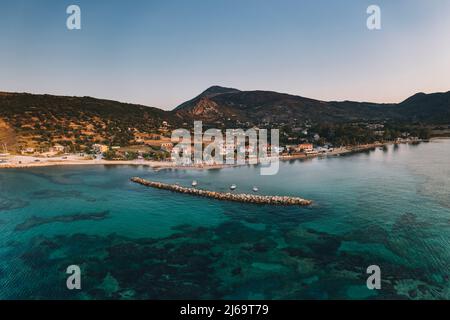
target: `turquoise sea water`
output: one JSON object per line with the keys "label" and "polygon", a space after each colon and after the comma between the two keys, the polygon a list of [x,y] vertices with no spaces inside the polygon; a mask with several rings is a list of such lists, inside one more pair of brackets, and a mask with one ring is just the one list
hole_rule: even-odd
{"label": "turquoise sea water", "polygon": [[[168,170],[154,171],[146,167],[121,166],[61,167],[0,170],[0,299],[39,299],[183,299],[231,298],[238,299],[450,299],[450,140],[439,140],[418,145],[405,145],[346,156],[281,163],[279,173],[274,176],[259,176],[259,167],[251,166],[204,171],[190,170]],[[226,191],[233,182],[239,186],[236,192],[251,192],[253,185],[258,186],[261,194],[295,195],[314,200],[314,205],[308,208],[263,206],[223,202],[147,188],[128,181],[132,176],[185,185],[197,179],[200,188]],[[66,267],[73,264],[80,265],[82,273],[82,291],[71,291],[66,288]],[[369,290],[366,286],[366,267],[376,264],[381,268],[382,290]]]}

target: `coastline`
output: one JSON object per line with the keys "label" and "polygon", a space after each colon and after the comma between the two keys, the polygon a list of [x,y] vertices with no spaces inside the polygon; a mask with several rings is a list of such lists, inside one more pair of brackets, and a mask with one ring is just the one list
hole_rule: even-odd
{"label": "coastline", "polygon": [[[52,158],[40,158],[29,156],[11,156],[12,161],[8,162],[0,163],[0,169],[15,169],[40,167],[63,166],[110,165],[121,165],[144,166],[150,167],[156,170],[170,169],[183,170],[201,170],[218,169],[241,166],[237,164],[229,165],[230,164],[196,165],[182,166],[169,161],[132,160],[112,160],[96,159],[90,160],[78,158],[64,159],[60,157]],[[322,154],[299,154],[279,156],[279,161],[286,161],[307,159],[311,159],[319,157],[330,157],[362,152],[369,150],[394,144],[394,142],[388,142],[386,143],[380,143],[338,148],[330,152]],[[430,141],[441,139],[450,139],[445,137],[431,138]],[[242,165],[249,165],[247,163]]]}
{"label": "coastline", "polygon": [[433,137],[429,139],[430,143],[431,141],[444,140],[449,140],[450,138],[450,136],[436,136],[438,137]]}
{"label": "coastline", "polygon": [[28,158],[33,158],[28,161],[20,163],[16,161],[10,162],[0,163],[0,169],[13,169],[30,168],[41,167],[64,166],[78,166],[101,165],[112,166],[116,165],[144,166],[150,167],[156,170],[169,169],[187,169],[191,170],[196,169],[200,170],[203,169],[218,169],[236,166],[238,165],[214,164],[216,165],[188,166],[181,166],[169,161],[160,161],[138,160],[96,160],[86,160],[82,159],[76,160],[64,160],[52,158],[40,158],[39,162],[35,162],[33,156]]}

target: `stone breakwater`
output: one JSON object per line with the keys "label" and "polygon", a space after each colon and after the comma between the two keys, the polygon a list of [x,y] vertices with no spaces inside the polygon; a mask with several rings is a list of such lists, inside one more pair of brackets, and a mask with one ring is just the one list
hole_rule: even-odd
{"label": "stone breakwater", "polygon": [[219,200],[258,204],[278,205],[293,206],[305,206],[310,205],[312,201],[303,199],[298,197],[282,196],[268,196],[248,194],[237,194],[228,192],[228,193],[204,190],[193,188],[184,187],[177,185],[169,184],[158,182],[150,181],[137,177],[132,177],[131,181],[145,186],[186,194],[197,196],[206,197]]}

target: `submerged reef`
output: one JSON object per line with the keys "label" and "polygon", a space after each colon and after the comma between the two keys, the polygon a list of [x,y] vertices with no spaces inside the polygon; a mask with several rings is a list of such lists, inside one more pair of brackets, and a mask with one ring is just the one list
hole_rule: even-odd
{"label": "submerged reef", "polygon": [[85,213],[87,214],[82,213],[70,215],[63,215],[47,217],[37,217],[35,216],[31,217],[24,222],[16,226],[15,231],[24,231],[41,225],[58,222],[67,223],[84,220],[101,220],[106,219],[109,215],[109,211],[101,211],[103,212],[91,213]]}
{"label": "submerged reef", "polygon": [[90,202],[94,202],[97,200],[93,197],[90,197],[83,194],[84,193],[79,191],[73,190],[62,191],[60,190],[54,190],[49,189],[45,190],[41,190],[37,191],[31,193],[31,198],[36,199],[41,199],[46,200],[52,198],[63,198],[61,199],[68,198],[76,198],[84,200]]}
{"label": "submerged reef", "polygon": [[[325,299],[387,299],[448,298],[448,281],[443,274],[430,276],[427,269],[418,265],[398,263],[387,254],[373,250],[369,245],[366,254],[353,250],[346,239],[352,238],[350,233],[342,236],[317,231],[300,225],[290,228],[281,228],[271,224],[260,230],[240,222],[231,220],[212,227],[196,227],[185,224],[173,229],[174,233],[163,238],[143,238],[135,239],[113,234],[106,236],[81,234],[35,237],[21,250],[20,261],[29,279],[31,273],[34,287],[11,293],[15,298],[114,299]],[[65,269],[71,264],[78,264],[82,272],[83,291],[68,291],[65,286]],[[383,273],[381,290],[368,290],[366,286],[366,267],[375,263],[380,265]],[[379,241],[380,235],[374,235],[373,241]]]}
{"label": "submerged reef", "polygon": [[23,208],[29,205],[29,204],[27,201],[19,199],[14,199],[2,197],[0,199],[0,211],[5,211],[18,209]]}

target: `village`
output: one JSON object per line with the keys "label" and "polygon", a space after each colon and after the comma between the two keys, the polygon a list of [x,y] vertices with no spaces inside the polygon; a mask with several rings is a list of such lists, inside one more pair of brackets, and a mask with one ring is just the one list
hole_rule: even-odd
{"label": "village", "polygon": [[[348,145],[335,145],[312,129],[310,125],[306,125],[302,128],[295,128],[289,131],[281,130],[280,144],[275,145],[267,144],[267,150],[258,150],[258,146],[246,142],[244,130],[239,131],[244,135],[244,144],[232,143],[222,143],[217,146],[214,153],[218,152],[218,157],[194,159],[192,154],[191,157],[184,157],[181,163],[176,161],[183,152],[180,146],[170,138],[171,126],[167,121],[163,121],[158,129],[151,133],[140,132],[135,129],[129,129],[133,131],[133,139],[124,146],[101,143],[94,143],[83,147],[81,151],[74,152],[72,146],[55,143],[48,147],[40,146],[33,147],[27,146],[15,152],[8,151],[8,146],[4,143],[0,145],[2,149],[0,155],[0,166],[4,167],[25,166],[41,166],[53,164],[84,164],[95,163],[99,164],[138,163],[145,163],[150,162],[164,166],[170,166],[174,165],[188,167],[199,167],[220,165],[224,163],[224,159],[234,158],[238,155],[244,155],[246,163],[255,164],[262,159],[257,158],[261,153],[269,157],[278,157],[283,160],[330,156],[335,156],[347,153],[356,152],[383,146],[388,143],[417,143],[425,140],[408,132],[395,133],[399,136],[391,137],[387,142],[384,136],[386,131],[383,124],[364,124],[364,128],[371,131],[374,136],[371,141]],[[252,129],[257,132],[261,129],[253,125]],[[206,147],[209,143],[203,143],[202,148]],[[376,136],[380,140],[375,140]]]}

